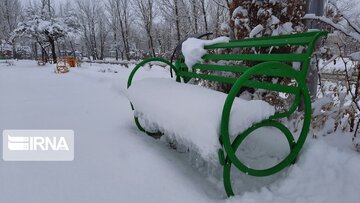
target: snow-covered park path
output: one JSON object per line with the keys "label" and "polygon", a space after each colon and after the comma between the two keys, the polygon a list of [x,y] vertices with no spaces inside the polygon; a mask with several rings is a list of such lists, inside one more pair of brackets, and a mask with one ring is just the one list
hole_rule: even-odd
{"label": "snow-covered park path", "polygon": [[[73,129],[75,133],[75,160],[71,162],[1,162],[0,169],[0,202],[138,202],[142,201],[151,202],[209,202],[201,186],[197,185],[196,177],[182,166],[172,160],[166,153],[172,153],[166,147],[156,144],[153,139],[143,136],[136,128],[133,123],[132,114],[128,100],[122,95],[129,72],[127,69],[123,69],[119,78],[115,81],[109,79],[111,83],[107,83],[106,77],[114,75],[110,73],[99,73],[96,68],[84,68],[62,75],[54,74],[52,66],[38,67],[35,62],[19,62],[14,66],[0,68],[0,90],[1,94],[0,111],[0,129],[56,129]],[[161,69],[157,75],[166,74]]]}
{"label": "snow-covered park path", "polygon": [[[338,143],[338,139],[326,139],[329,141],[309,141],[299,161],[284,173],[278,181],[254,191],[249,191],[233,198],[226,200],[223,192],[194,167],[180,154],[166,145],[146,136],[137,130],[133,122],[131,109],[125,94],[126,81],[131,70],[118,66],[104,65],[100,66],[85,64],[80,68],[71,70],[68,74],[53,74],[53,66],[38,67],[34,61],[17,61],[14,66],[0,66],[0,131],[7,129],[73,129],[75,133],[75,160],[71,162],[10,162],[0,161],[0,202],[146,202],[217,202],[221,201],[240,202],[360,202],[360,159],[357,153],[349,150],[348,142]],[[168,77],[168,73],[160,68],[139,71],[139,78],[150,77]]]}

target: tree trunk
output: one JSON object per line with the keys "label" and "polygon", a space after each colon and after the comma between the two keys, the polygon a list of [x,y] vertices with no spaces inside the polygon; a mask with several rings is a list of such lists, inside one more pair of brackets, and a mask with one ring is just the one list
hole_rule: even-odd
{"label": "tree trunk", "polygon": [[48,60],[48,56],[46,55],[48,55],[45,49],[45,48],[40,45],[41,46],[42,56],[42,62],[43,60],[46,64]]}
{"label": "tree trunk", "polygon": [[194,33],[198,33],[198,25],[197,10],[197,6],[196,4],[197,0],[192,0],[192,10],[193,14],[194,26]]}
{"label": "tree trunk", "polygon": [[[119,20],[121,35],[124,47],[126,59],[129,60],[129,51],[128,39],[127,20],[127,15],[126,11],[122,12],[121,11],[122,5],[118,4],[121,2],[117,1],[116,0],[116,5],[117,15]],[[126,9],[128,8],[124,8],[122,9]]]}
{"label": "tree trunk", "polygon": [[220,22],[219,24],[220,18],[219,20],[220,16],[220,5],[217,5],[216,12],[216,16],[215,31],[214,36],[215,36],[217,37],[219,33]]}
{"label": "tree trunk", "polygon": [[[316,98],[317,94],[318,79],[318,75],[316,65],[317,61],[312,61],[311,63],[310,70],[308,78],[308,83],[310,94],[313,101]],[[317,15],[318,16],[322,16],[324,13],[325,0],[307,0],[307,13],[313,13]],[[312,23],[310,20],[306,22],[308,28],[310,29],[314,29],[319,28],[317,23]]]}
{"label": "tree trunk", "polygon": [[37,44],[35,41],[33,44],[33,50],[36,50],[34,51],[33,52],[33,56],[36,61],[38,58],[38,49]]}
{"label": "tree trunk", "polygon": [[178,6],[178,0],[175,0],[174,2],[175,6],[174,4],[175,8],[175,16],[176,20],[175,20],[177,35],[177,41],[179,42],[181,40],[180,25],[179,11]]}
{"label": "tree trunk", "polygon": [[151,51],[152,57],[156,57],[154,46],[153,42],[153,38],[150,30],[148,31],[149,41],[149,48]]}
{"label": "tree trunk", "polygon": [[54,65],[56,63],[57,63],[56,48],[54,39],[50,37],[48,37],[49,42],[51,46],[52,56]]}
{"label": "tree trunk", "polygon": [[[125,7],[124,10],[124,19],[125,35],[125,48],[126,56],[127,60],[130,60],[130,54],[129,37],[129,33],[128,20],[127,16],[128,17],[127,11],[128,7]],[[128,0],[124,0],[126,1]]]}
{"label": "tree trunk", "polygon": [[118,54],[118,50],[117,39],[116,29],[115,24],[113,29],[114,33],[114,41],[116,45],[115,48],[115,56],[117,62],[119,58]]}
{"label": "tree trunk", "polygon": [[123,23],[121,19],[120,21],[120,25],[122,37],[123,42],[125,51],[126,59],[129,60],[128,50],[127,45],[125,33]]}
{"label": "tree trunk", "polygon": [[71,40],[70,39],[70,44],[72,51],[74,59],[75,57],[76,59],[76,52],[75,54],[76,51]]}
{"label": "tree trunk", "polygon": [[65,49],[65,44],[63,44],[63,53],[62,55],[61,48],[61,47],[57,40],[53,43],[56,43],[57,45],[57,53],[58,51],[57,56],[61,57],[65,57],[63,56],[67,55],[66,48]]}
{"label": "tree trunk", "polygon": [[15,59],[16,59],[16,54],[17,56],[16,52],[16,49],[15,42],[12,42],[12,58]]}
{"label": "tree trunk", "polygon": [[206,33],[208,33],[208,26],[207,17],[205,4],[205,0],[201,0],[202,10],[204,20],[205,32]]}
{"label": "tree trunk", "polygon": [[97,46],[96,39],[95,26],[95,22],[92,21],[92,24],[90,26],[90,41],[92,48],[91,46],[92,50],[93,60],[97,60],[98,58]]}

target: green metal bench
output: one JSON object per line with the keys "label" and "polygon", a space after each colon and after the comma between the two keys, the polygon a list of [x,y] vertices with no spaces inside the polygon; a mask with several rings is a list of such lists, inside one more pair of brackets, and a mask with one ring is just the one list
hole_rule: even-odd
{"label": "green metal bench", "polygon": [[[254,47],[259,48],[298,46],[303,46],[305,50],[301,53],[280,53],[258,54],[218,54],[210,53],[203,56],[204,63],[199,63],[193,66],[191,71],[185,66],[183,58],[180,58],[173,64],[166,60],[161,58],[152,58],[144,60],[134,68],[129,77],[127,87],[131,86],[133,78],[138,69],[147,63],[155,61],[162,62],[170,66],[171,71],[174,71],[177,82],[183,81],[187,82],[192,78],[215,81],[232,85],[224,104],[221,119],[219,141],[222,147],[218,152],[219,159],[220,163],[223,167],[223,179],[225,190],[228,196],[234,195],[230,178],[231,164],[241,171],[249,175],[256,176],[268,176],[277,173],[294,162],[304,144],[309,130],[311,119],[311,101],[306,83],[306,79],[311,59],[317,41],[320,37],[328,35],[326,32],[308,32],[305,33],[238,40],[213,45],[204,47],[208,50],[224,49],[245,48],[245,49]],[[237,136],[234,140],[230,139],[229,132],[229,120],[231,108],[235,98],[238,94],[242,87],[247,87],[291,94],[295,96],[294,102],[290,108],[285,111],[279,112],[272,116],[268,119],[254,125]],[[276,165],[265,169],[254,169],[249,167],[242,163],[236,155],[236,151],[244,139],[257,129],[263,127],[274,127],[281,131],[285,136],[289,144],[290,152],[283,160]],[[304,119],[299,138],[296,141],[288,128],[279,121],[279,119],[291,116],[297,109],[303,102]],[[268,76],[280,78],[289,78],[294,81],[291,85],[281,84],[276,84],[265,81],[252,80],[254,76]],[[253,61],[258,63],[251,67],[232,65],[221,65],[214,63],[210,64],[205,62],[214,62],[219,61]],[[239,78],[231,78],[212,74],[204,73],[205,70],[214,71],[222,71],[242,74]],[[135,124],[142,131],[150,135],[154,135],[154,133],[147,132],[141,125],[138,118],[135,116]],[[301,62],[301,67],[297,70],[290,65],[293,62]]]}

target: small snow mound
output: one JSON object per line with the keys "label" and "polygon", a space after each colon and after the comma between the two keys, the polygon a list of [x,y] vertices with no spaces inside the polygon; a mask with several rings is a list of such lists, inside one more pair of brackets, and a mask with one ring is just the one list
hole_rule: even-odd
{"label": "small snow mound", "polygon": [[202,61],[202,56],[206,54],[208,52],[203,48],[206,46],[215,44],[220,43],[228,43],[231,39],[227,37],[220,37],[212,40],[203,40],[195,38],[189,38],[185,41],[182,44],[182,52],[185,58],[185,63],[190,70],[192,70],[192,66],[196,64],[197,63]]}

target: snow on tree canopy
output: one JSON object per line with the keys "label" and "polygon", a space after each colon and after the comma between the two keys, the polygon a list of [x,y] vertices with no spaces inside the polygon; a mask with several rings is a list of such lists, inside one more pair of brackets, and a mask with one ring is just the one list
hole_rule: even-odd
{"label": "snow on tree canopy", "polygon": [[75,17],[71,15],[63,17],[55,17],[49,18],[49,16],[46,12],[44,13],[40,13],[34,8],[28,8],[25,12],[25,19],[19,23],[16,29],[11,33],[10,40],[11,40],[17,37],[21,37],[24,36],[33,38],[37,42],[41,44],[44,47],[48,46],[50,38],[54,41],[58,40],[60,38],[70,35],[75,35],[79,26]]}
{"label": "snow on tree canopy", "polygon": [[228,43],[231,39],[227,37],[221,37],[211,40],[203,40],[195,38],[188,38],[187,40],[182,43],[182,53],[185,58],[185,63],[189,69],[190,70],[192,70],[192,66],[196,64],[197,63],[202,61],[202,56],[203,56],[208,52],[203,48],[206,46],[215,44],[220,43]]}

